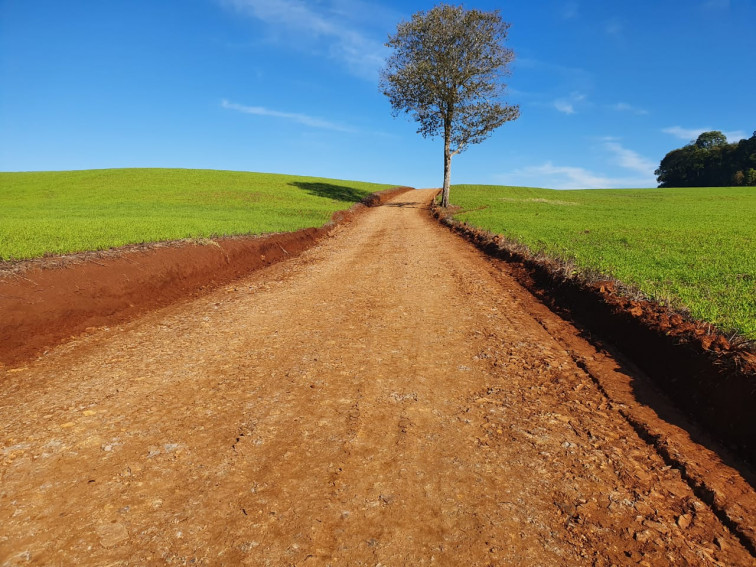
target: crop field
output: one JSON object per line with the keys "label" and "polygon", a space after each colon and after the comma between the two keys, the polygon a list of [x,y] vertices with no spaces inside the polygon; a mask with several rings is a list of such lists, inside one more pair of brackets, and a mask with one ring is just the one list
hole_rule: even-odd
{"label": "crop field", "polygon": [[0,172],[0,261],[34,258],[46,255],[105,249],[128,244],[190,238],[289,231],[323,225],[335,211],[347,208],[369,194],[391,186],[360,182],[261,173],[181,169],[109,169],[57,172]]}
{"label": "crop field", "polygon": [[756,340],[756,190],[752,188],[716,188],[591,190],[569,191],[511,187],[459,185],[452,188],[452,202],[463,210],[454,217],[524,244],[532,251],[575,263],[577,271],[602,274],[637,288],[649,297],[675,307],[689,310],[693,317],[712,323],[725,332],[736,332],[750,340]]}

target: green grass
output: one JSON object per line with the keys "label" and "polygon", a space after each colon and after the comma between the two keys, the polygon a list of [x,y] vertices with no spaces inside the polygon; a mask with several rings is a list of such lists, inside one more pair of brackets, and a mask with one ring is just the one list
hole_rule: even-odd
{"label": "green grass", "polygon": [[39,257],[45,255],[104,249],[128,244],[190,238],[289,231],[323,225],[337,209],[345,209],[372,192],[391,187],[370,183],[259,173],[205,170],[169,169],[109,169],[59,172],[0,172],[0,260],[6,261]]}
{"label": "green grass", "polygon": [[735,331],[750,340],[756,340],[756,188],[709,188],[563,191],[495,186],[463,186],[452,186],[451,201],[464,210],[456,218],[527,245],[532,251],[574,262],[582,272],[596,271],[639,289],[651,298],[689,311],[693,317],[709,322],[727,332]]}

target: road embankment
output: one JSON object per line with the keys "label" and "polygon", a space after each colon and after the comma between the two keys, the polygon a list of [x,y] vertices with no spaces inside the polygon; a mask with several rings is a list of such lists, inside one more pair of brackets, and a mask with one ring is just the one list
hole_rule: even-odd
{"label": "road embankment", "polygon": [[509,241],[504,237],[454,220],[437,206],[432,213],[443,224],[473,243],[490,256],[507,262],[511,273],[520,283],[555,311],[577,324],[593,342],[611,345],[631,360],[657,384],[683,410],[740,456],[752,464],[756,462],[756,368],[756,355],[743,345],[731,344],[729,339],[704,322],[696,321],[655,302],[628,297],[616,281],[587,281],[566,271],[560,262],[531,254],[527,249]]}
{"label": "road embankment", "polygon": [[131,246],[117,249],[20,262],[0,268],[0,365],[13,366],[35,358],[54,346],[90,329],[122,323],[153,309],[160,308],[185,298],[202,294],[266,266],[294,257],[329,235],[339,226],[350,222],[368,208],[378,206],[396,196],[411,190],[407,187],[398,187],[372,194],[349,209],[334,213],[330,222],[322,227],[262,236],[190,240]]}

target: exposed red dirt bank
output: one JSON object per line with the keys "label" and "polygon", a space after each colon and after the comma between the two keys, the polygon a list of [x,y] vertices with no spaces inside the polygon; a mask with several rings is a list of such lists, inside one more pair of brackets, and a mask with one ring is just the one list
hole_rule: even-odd
{"label": "exposed red dirt bank", "polygon": [[[538,302],[498,265],[430,219],[426,208],[433,192],[411,192],[342,226],[299,257],[263,269],[205,295],[71,341],[25,367],[0,373],[0,564],[69,565],[188,564],[211,565],[546,565],[552,566],[667,565],[753,565],[756,494],[737,467],[729,466],[678,428],[679,438],[667,448],[678,463],[695,463],[698,469],[672,465],[652,432],[670,426],[622,384],[644,379],[635,368],[584,341],[577,330]],[[698,488],[690,471],[701,471],[713,497]],[[647,431],[631,421],[642,412]]]}
{"label": "exposed red dirt bank", "polygon": [[335,213],[331,222],[323,227],[258,237],[240,237],[128,247],[113,251],[89,253],[64,258],[35,260],[0,270],[0,365],[14,365],[33,358],[53,346],[90,328],[122,323],[149,310],[168,305],[182,298],[204,292],[248,274],[255,270],[294,256],[307,249],[332,232],[336,226],[352,220],[368,207],[376,206],[412,189],[403,187],[374,193],[348,210]]}
{"label": "exposed red dirt bank", "polygon": [[453,220],[436,206],[432,213],[446,225],[466,238],[488,254],[507,261],[507,271],[520,283],[561,314],[580,324],[584,334],[598,344],[602,340],[615,345],[666,391],[675,402],[742,457],[756,465],[756,356],[751,352],[731,345],[725,336],[716,333],[705,323],[687,320],[679,314],[654,302],[631,300],[616,291],[613,282],[586,283],[579,278],[565,276],[558,262],[535,257],[498,235]]}

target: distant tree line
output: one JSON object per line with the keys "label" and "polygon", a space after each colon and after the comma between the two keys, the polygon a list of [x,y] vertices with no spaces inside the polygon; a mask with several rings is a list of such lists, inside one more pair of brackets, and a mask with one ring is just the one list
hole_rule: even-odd
{"label": "distant tree line", "polygon": [[726,137],[719,131],[703,132],[696,140],[681,148],[670,151],[662,160],[660,166],[655,172],[660,187],[705,187],[728,186],[756,186],[756,131],[750,139],[744,139],[736,143],[728,143]]}

